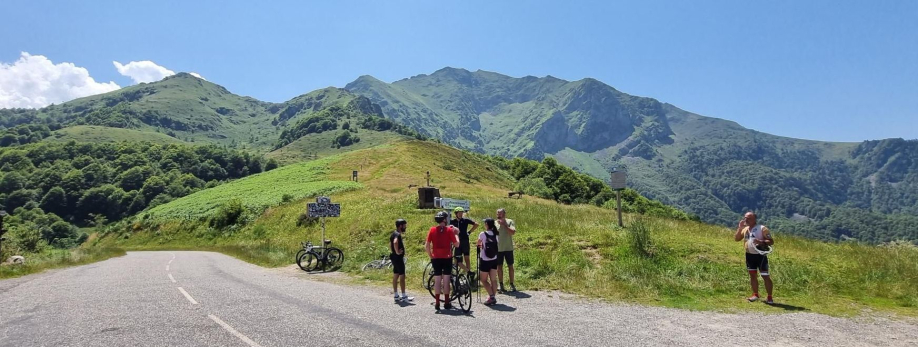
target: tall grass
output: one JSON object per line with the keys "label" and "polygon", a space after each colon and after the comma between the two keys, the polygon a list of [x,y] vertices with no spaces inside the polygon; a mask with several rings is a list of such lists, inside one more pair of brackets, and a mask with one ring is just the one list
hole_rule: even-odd
{"label": "tall grass", "polygon": [[87,248],[67,249],[51,249],[38,253],[32,253],[24,254],[25,264],[0,264],[0,279],[9,278],[13,278],[44,271],[49,269],[86,264],[124,255],[125,251],[121,248],[107,247],[91,247]]}

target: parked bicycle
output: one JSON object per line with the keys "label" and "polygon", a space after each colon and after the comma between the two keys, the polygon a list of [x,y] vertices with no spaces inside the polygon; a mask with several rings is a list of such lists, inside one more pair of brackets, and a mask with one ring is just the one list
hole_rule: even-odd
{"label": "parked bicycle", "polygon": [[[475,290],[469,281],[467,274],[461,273],[458,267],[454,264],[452,268],[451,280],[450,301],[458,301],[460,308],[466,313],[470,312],[472,303],[472,291]],[[424,285],[427,289],[432,297],[436,299],[434,287],[434,276],[432,263],[428,263],[424,273],[427,280]]]}
{"label": "parked bicycle", "polygon": [[362,267],[362,271],[365,271],[369,269],[380,269],[387,268],[392,269],[392,262],[388,254],[384,254],[378,259],[372,261],[366,264]]}
{"label": "parked bicycle", "polygon": [[340,268],[344,259],[344,253],[339,249],[334,247],[330,247],[331,240],[324,240],[324,247],[314,247],[309,241],[302,243],[303,249],[298,252],[297,261],[297,265],[304,271],[310,272],[316,270],[321,266],[322,272],[332,269]]}

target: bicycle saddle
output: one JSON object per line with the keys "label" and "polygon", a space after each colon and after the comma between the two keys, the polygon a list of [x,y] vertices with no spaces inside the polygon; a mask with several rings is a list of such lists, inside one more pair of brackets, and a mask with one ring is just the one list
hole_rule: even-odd
{"label": "bicycle saddle", "polygon": [[333,242],[330,240],[324,240],[324,244],[327,245],[331,244]]}

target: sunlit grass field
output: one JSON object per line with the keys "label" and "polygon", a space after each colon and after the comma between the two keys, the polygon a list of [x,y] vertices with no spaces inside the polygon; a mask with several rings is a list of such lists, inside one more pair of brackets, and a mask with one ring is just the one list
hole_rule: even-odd
{"label": "sunlit grass field", "polygon": [[[306,205],[322,190],[295,188],[294,169],[310,172],[311,182],[349,183],[352,170],[360,171],[359,184],[343,185],[330,198],[343,206],[341,217],[327,219],[327,237],[346,252],[343,270],[360,278],[384,285],[392,281],[389,271],[360,272],[361,265],[388,252],[387,239],[398,217],[409,221],[406,237],[409,285],[416,294],[423,294],[421,272],[427,262],[422,243],[433,221],[434,210],[417,210],[417,191],[410,184],[425,185],[424,175],[429,169],[433,185],[440,188],[441,196],[471,200],[470,217],[478,220],[493,215],[496,208],[506,208],[519,230],[516,236],[517,285],[522,291],[555,290],[613,301],[703,310],[783,312],[805,311],[848,316],[870,311],[915,316],[918,311],[918,251],[912,245],[882,246],[825,243],[785,235],[775,229],[775,252],[769,256],[778,306],[745,302],[750,292],[741,243],[733,241],[733,231],[725,227],[625,214],[625,228],[617,227],[614,211],[588,205],[569,206],[536,198],[508,199],[506,194],[514,185],[507,173],[472,155],[431,142],[407,141],[342,154],[306,164],[297,164],[221,186],[207,196],[195,194],[150,211],[157,222],[132,231],[126,228],[110,232],[101,244],[132,249],[195,249],[219,251],[262,266],[290,266],[302,240],[320,241],[321,225],[297,226]],[[240,227],[213,229],[198,218],[187,218],[186,211],[211,211],[219,205],[217,196],[236,196],[247,201],[246,206],[258,212],[257,217]],[[635,242],[634,236],[641,228],[647,232],[650,242]],[[280,196],[290,191],[300,192],[285,204]]]}

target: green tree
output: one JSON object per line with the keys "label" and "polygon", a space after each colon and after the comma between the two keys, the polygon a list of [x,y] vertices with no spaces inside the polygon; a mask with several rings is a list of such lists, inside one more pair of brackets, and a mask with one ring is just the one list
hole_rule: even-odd
{"label": "green tree", "polygon": [[147,201],[151,201],[158,195],[164,192],[167,186],[166,182],[158,176],[153,176],[146,180],[141,190],[141,192],[144,196]]}
{"label": "green tree", "polygon": [[52,187],[45,195],[42,199],[39,206],[42,210],[62,216],[66,215],[68,211],[67,204],[68,202],[66,193],[62,187]]}

